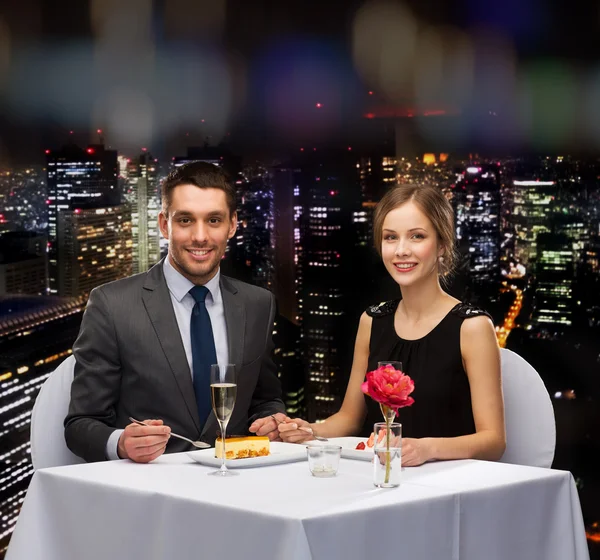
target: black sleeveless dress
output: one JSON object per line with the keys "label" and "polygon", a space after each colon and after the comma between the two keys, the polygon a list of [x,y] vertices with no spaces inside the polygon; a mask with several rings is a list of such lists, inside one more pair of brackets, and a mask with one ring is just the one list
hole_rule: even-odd
{"label": "black sleeveless dress", "polygon": [[[402,423],[402,437],[420,438],[425,437],[453,437],[475,433],[475,426],[472,412],[469,382],[462,362],[460,342],[460,331],[463,321],[468,318],[481,315],[490,316],[486,312],[469,304],[459,303],[425,336],[416,340],[404,340],[397,335],[394,326],[394,315],[400,300],[396,300],[369,307],[366,311],[372,318],[368,371],[376,369],[378,361],[400,361],[403,365],[403,371],[413,379],[415,386],[412,396],[415,401],[412,406],[399,409],[396,421]],[[378,404],[369,397],[365,396],[368,413],[361,435],[366,437],[372,432],[374,423],[384,421]]]}

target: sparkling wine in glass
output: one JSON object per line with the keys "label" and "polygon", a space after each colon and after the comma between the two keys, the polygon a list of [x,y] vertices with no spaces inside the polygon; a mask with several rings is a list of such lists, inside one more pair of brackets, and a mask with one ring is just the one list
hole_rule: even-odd
{"label": "sparkling wine in glass", "polygon": [[226,448],[225,444],[226,436],[226,429],[235,405],[237,389],[237,381],[235,367],[233,364],[222,365],[214,364],[211,367],[211,398],[213,411],[220,427],[221,435],[221,468],[208,474],[219,476],[230,476],[237,475],[237,472],[228,470],[225,463],[226,455]]}

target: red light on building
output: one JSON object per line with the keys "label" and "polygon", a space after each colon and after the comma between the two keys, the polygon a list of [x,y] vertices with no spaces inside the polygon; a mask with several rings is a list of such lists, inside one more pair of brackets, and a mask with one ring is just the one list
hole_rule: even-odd
{"label": "red light on building", "polygon": [[304,150],[304,148],[300,148],[300,151],[303,152]]}
{"label": "red light on building", "polygon": [[88,154],[93,154],[95,150],[92,148],[87,148],[87,150],[86,150]]}
{"label": "red light on building", "polygon": [[330,193],[331,196],[333,196],[337,193],[333,190],[331,190]]}
{"label": "red light on building", "polygon": [[373,91],[369,91],[368,93],[369,95],[373,95],[374,92]]}
{"label": "red light on building", "polygon": [[350,146],[348,146],[348,151],[351,151],[352,149],[352,147]]}
{"label": "red light on building", "polygon": [[49,154],[52,152],[48,149],[46,149],[45,152],[45,154]]}
{"label": "red light on building", "polygon": [[71,134],[74,134],[74,132],[75,131],[71,130],[70,129],[69,134],[73,135]]}
{"label": "red light on building", "polygon": [[52,203],[51,202],[48,198],[46,201],[47,206],[48,205]]}
{"label": "red light on building", "polygon": [[371,119],[375,118],[375,114],[373,113],[367,113],[366,115],[365,113],[365,118]]}
{"label": "red light on building", "polygon": [[147,151],[147,148],[146,147],[142,147],[142,151],[145,152]]}
{"label": "red light on building", "polygon": [[102,130],[101,129],[97,129],[97,134],[102,134]]}
{"label": "red light on building", "polygon": [[77,214],[81,213],[81,209],[78,209],[78,208],[73,211]]}
{"label": "red light on building", "polygon": [[315,108],[322,108],[322,104],[319,102],[317,102],[315,106],[317,107]]}

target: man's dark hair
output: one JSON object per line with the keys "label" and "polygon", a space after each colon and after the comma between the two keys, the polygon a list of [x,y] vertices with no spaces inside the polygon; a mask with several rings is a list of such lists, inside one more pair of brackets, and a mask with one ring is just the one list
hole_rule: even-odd
{"label": "man's dark hair", "polygon": [[171,172],[162,183],[161,194],[162,210],[167,216],[171,200],[171,194],[174,188],[180,185],[187,184],[191,184],[201,188],[216,188],[224,191],[231,218],[236,211],[236,194],[227,174],[224,170],[216,165],[209,163],[200,161],[196,161],[182,165]]}

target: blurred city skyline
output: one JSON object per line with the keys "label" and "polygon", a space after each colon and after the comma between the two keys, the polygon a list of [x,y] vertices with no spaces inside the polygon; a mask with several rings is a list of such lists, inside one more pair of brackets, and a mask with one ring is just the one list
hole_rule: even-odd
{"label": "blurred city skyline", "polygon": [[426,151],[437,142],[451,142],[456,149],[487,151],[494,155],[517,151],[569,150],[592,151],[600,146],[600,110],[595,102],[600,90],[600,46],[595,39],[600,23],[598,7],[590,2],[540,1],[478,3],[469,0],[445,2],[354,1],[339,5],[301,2],[210,0],[134,1],[121,5],[112,0],[69,1],[59,5],[45,0],[30,0],[0,5],[0,163],[12,165],[36,162],[46,148],[64,143],[72,130],[79,143],[93,142],[93,131],[102,128],[108,145],[126,153],[147,146],[161,159],[181,153],[186,145],[217,144],[224,140],[263,156],[278,148],[314,141],[360,142],[373,129],[363,118],[370,114],[453,114],[442,127],[437,119],[421,119],[417,126]]}

